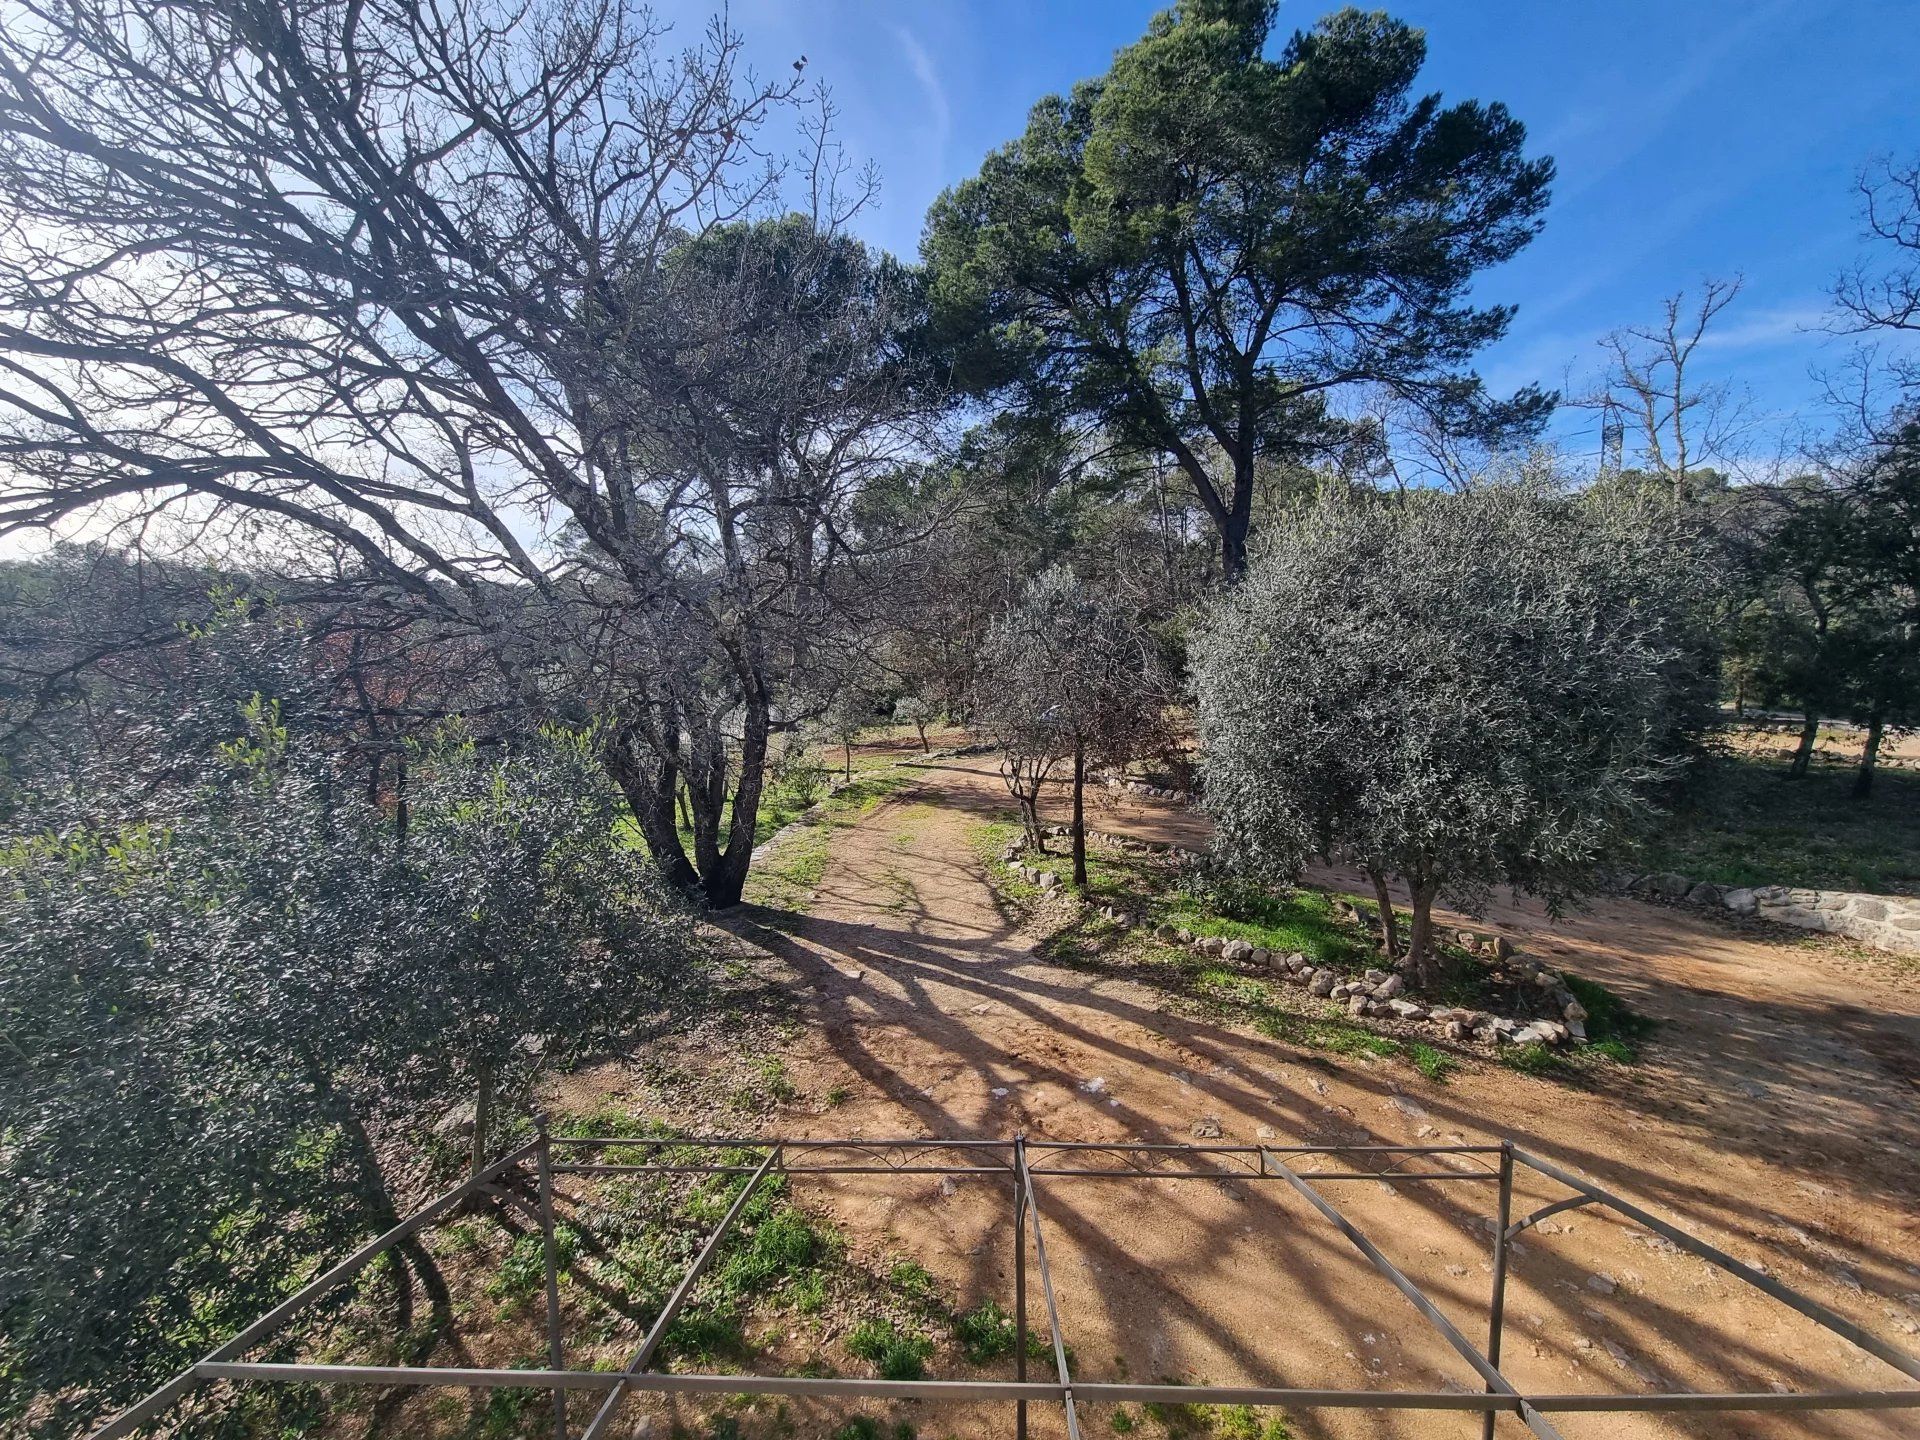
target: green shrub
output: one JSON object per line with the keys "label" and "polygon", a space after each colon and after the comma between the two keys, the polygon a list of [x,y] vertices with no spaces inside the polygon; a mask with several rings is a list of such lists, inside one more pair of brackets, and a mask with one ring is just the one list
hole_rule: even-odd
{"label": "green shrub", "polygon": [[1548,1077],[1559,1073],[1566,1068],[1566,1062],[1557,1054],[1542,1043],[1535,1042],[1524,1045],[1508,1047],[1501,1051],[1499,1057],[1502,1064],[1520,1073],[1538,1077]]}
{"label": "green shrub", "polygon": [[873,1364],[882,1378],[892,1380],[915,1380],[925,1377],[925,1364],[933,1349],[932,1342],[924,1336],[901,1330],[891,1319],[871,1318],[857,1325],[847,1340],[847,1348],[852,1354]]}
{"label": "green shrub", "polygon": [[[544,1289],[545,1271],[545,1244],[542,1232],[530,1231],[516,1237],[485,1289],[485,1294],[497,1300],[520,1299]],[[574,1228],[558,1224],[554,1229],[557,1267],[562,1273],[572,1264],[578,1249],[579,1237]]]}
{"label": "green shrub", "polygon": [[956,1338],[967,1361],[975,1365],[985,1365],[1010,1355],[1015,1348],[1017,1337],[1015,1320],[996,1302],[989,1298],[973,1309],[955,1316],[954,1327]]}
{"label": "green shrub", "polygon": [[888,1281],[892,1288],[904,1298],[916,1304],[927,1305],[937,1299],[937,1287],[933,1276],[922,1266],[913,1260],[902,1260],[894,1263],[889,1270]]}

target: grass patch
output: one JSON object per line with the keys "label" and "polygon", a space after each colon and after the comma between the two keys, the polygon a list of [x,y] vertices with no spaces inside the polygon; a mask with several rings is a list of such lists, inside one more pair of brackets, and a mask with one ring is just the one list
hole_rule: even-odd
{"label": "grass patch", "polygon": [[911,1304],[924,1307],[938,1303],[937,1286],[933,1276],[920,1264],[910,1259],[894,1262],[888,1273],[888,1283],[900,1297]]}
{"label": "grass patch", "polygon": [[835,832],[854,824],[910,782],[907,775],[892,768],[860,774],[811,807],[811,820],[785,834],[777,845],[755,860],[747,882],[746,898],[753,903],[775,909],[801,911],[826,874]]}
{"label": "grass patch", "polygon": [[748,898],[755,903],[778,909],[799,910],[824,878],[830,859],[831,829],[821,824],[790,835],[756,862],[751,871],[748,884]]}
{"label": "grass patch", "polygon": [[1012,1354],[1018,1341],[1015,1321],[998,1302],[988,1299],[973,1309],[956,1316],[954,1322],[955,1337],[967,1362],[977,1366],[987,1365]]}
{"label": "grass patch", "polygon": [[1634,1011],[1615,993],[1599,982],[1568,974],[1562,976],[1569,989],[1587,1013],[1585,1025],[1589,1041],[1584,1051],[1617,1063],[1632,1064],[1637,1058],[1637,1045],[1655,1029],[1656,1022]]}
{"label": "grass patch", "polygon": [[1668,870],[1729,887],[1774,884],[1883,893],[1912,893],[1920,883],[1920,773],[1881,767],[1875,774],[1873,793],[1863,801],[1851,797],[1852,764],[1819,761],[1801,780],[1786,779],[1787,759],[1720,754],[1702,763],[1665,828],[1646,848],[1641,863],[1649,870]]}
{"label": "grass patch", "polygon": [[742,1114],[758,1114],[779,1105],[789,1104],[798,1098],[799,1091],[792,1081],[784,1061],[778,1056],[765,1056],[754,1065],[751,1079],[736,1088],[729,1097],[729,1106]]}
{"label": "grass patch", "polygon": [[1444,1084],[1451,1073],[1458,1068],[1457,1063],[1451,1056],[1431,1045],[1421,1042],[1415,1042],[1408,1047],[1410,1061],[1424,1077],[1437,1084]]}
{"label": "grass patch", "polygon": [[[1283,1413],[1262,1410],[1248,1405],[1217,1405],[1170,1402],[1149,1402],[1140,1407],[1143,1418],[1155,1422],[1170,1436],[1183,1440],[1189,1437],[1216,1437],[1220,1440],[1292,1440],[1292,1431]],[[1136,1427],[1129,1414],[1124,1425],[1119,1418],[1126,1413],[1123,1408],[1115,1412],[1113,1428],[1124,1435]],[[1162,1383],[1179,1383],[1168,1379]]]}
{"label": "grass patch", "polygon": [[[529,1231],[516,1238],[484,1288],[489,1298],[509,1303],[524,1300],[542,1290],[545,1282],[545,1237],[538,1231]],[[572,1226],[561,1224],[555,1226],[555,1245],[557,1269],[563,1274],[572,1264],[579,1248],[579,1234]]]}
{"label": "grass patch", "polygon": [[1237,939],[1284,954],[1302,952],[1315,965],[1347,970],[1362,968],[1376,958],[1367,942],[1334,913],[1334,897],[1313,890],[1259,891],[1246,890],[1227,896],[1203,898],[1184,894],[1173,897],[1162,907],[1156,907],[1150,917],[1156,923],[1169,923],[1203,937]]}
{"label": "grass patch", "polygon": [[889,1380],[916,1380],[924,1378],[926,1362],[933,1352],[933,1342],[925,1335],[901,1328],[895,1321],[881,1316],[861,1321],[853,1330],[846,1341],[849,1353],[872,1364],[881,1378]]}
{"label": "grass patch", "polygon": [[[1139,916],[1148,927],[1167,924],[1199,936],[1238,940],[1283,953],[1303,952],[1314,965],[1357,971],[1375,959],[1370,941],[1336,913],[1334,897],[1318,891],[1237,886],[1230,890],[1201,894],[1182,886],[1180,872],[1160,858],[1089,849],[1087,899],[1095,905],[1115,904]],[[1003,857],[1008,846],[1023,836],[1018,822],[1001,820],[976,827],[974,850],[988,867],[996,892],[1017,903],[1028,903],[1040,893],[1039,887],[1015,874]],[[1020,859],[1027,867],[1056,875],[1060,889],[1071,885],[1071,855],[1027,852]],[[1090,934],[1119,933],[1096,916],[1089,916],[1080,927]],[[1073,936],[1061,951],[1070,960]]]}
{"label": "grass patch", "polygon": [[1551,1078],[1565,1073],[1570,1067],[1566,1059],[1542,1043],[1535,1042],[1523,1045],[1504,1047],[1499,1052],[1498,1057],[1501,1064],[1519,1073],[1540,1078]]}

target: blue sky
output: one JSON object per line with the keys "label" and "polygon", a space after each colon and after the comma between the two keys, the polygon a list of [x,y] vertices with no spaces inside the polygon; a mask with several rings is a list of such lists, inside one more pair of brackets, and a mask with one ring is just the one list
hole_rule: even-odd
{"label": "blue sky", "polygon": [[[1863,251],[1853,177],[1873,154],[1920,154],[1920,5],[1910,0],[1693,0],[1579,4],[1558,0],[1409,0],[1385,8],[1427,32],[1430,58],[1422,85],[1450,97],[1503,101],[1528,127],[1533,152],[1553,155],[1560,171],[1542,235],[1518,258],[1483,279],[1478,294],[1521,307],[1510,337],[1482,358],[1481,371],[1496,388],[1587,380],[1599,365],[1596,337],[1624,323],[1653,321],[1662,297],[1711,276],[1745,275],[1746,289],[1726,315],[1708,358],[1716,374],[1752,389],[1756,414],[1774,422],[1817,413],[1820,388],[1809,372],[1838,364],[1844,344],[1806,331],[1822,322],[1833,276]],[[1105,69],[1114,50],[1136,38],[1159,5],[1085,0],[960,0],[920,5],[868,0],[734,0],[729,13],[759,67],[771,75],[805,53],[808,77],[830,85],[848,149],[879,164],[885,192],[858,226],[869,240],[912,255],[928,202],[1021,128],[1032,101]],[[1572,450],[1591,446],[1592,415],[1565,411],[1556,428]],[[1280,31],[1310,25],[1329,5],[1283,3]],[[663,8],[689,28],[712,7],[679,0]]]}

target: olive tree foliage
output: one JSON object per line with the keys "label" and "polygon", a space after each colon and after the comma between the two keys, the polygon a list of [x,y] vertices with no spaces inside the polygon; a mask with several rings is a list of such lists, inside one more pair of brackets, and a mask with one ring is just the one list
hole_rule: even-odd
{"label": "olive tree foliage", "polygon": [[852,781],[852,748],[860,733],[876,720],[877,704],[875,695],[864,677],[846,677],[834,688],[829,696],[818,704],[819,713],[814,725],[814,734],[842,749],[844,780]]}
{"label": "olive tree foliage", "polygon": [[1536,234],[1552,174],[1551,162],[1524,156],[1525,128],[1501,106],[1416,92],[1426,50],[1423,34],[1380,13],[1342,9],[1268,52],[1277,10],[1274,0],[1181,0],[1117,55],[1108,73],[1034,105],[1024,135],[987,156],[978,174],[940,195],[922,241],[935,318],[968,387],[1040,413],[1077,413],[1178,467],[1206,510],[1229,582],[1244,566],[1260,461],[1306,462],[1352,438],[1334,401],[1375,386],[1458,432],[1493,437],[1537,427],[1552,401],[1535,389],[1496,401],[1467,367],[1472,355],[1505,333],[1512,310],[1466,303],[1476,273],[1511,257]]}
{"label": "olive tree foliage", "polygon": [[924,752],[931,750],[926,728],[937,719],[937,711],[929,702],[918,695],[910,694],[899,697],[894,704],[892,713],[895,724],[910,725],[915,729]]}
{"label": "olive tree foliage", "polygon": [[[483,1086],[517,1097],[541,1063],[592,1050],[661,1011],[697,954],[692,928],[647,861],[612,838],[618,803],[589,736],[529,735],[511,752],[448,738],[413,753],[412,824],[404,836],[312,736],[289,731],[280,698],[257,692],[226,704],[228,739],[211,738],[190,770],[180,757],[157,790],[99,786],[63,799],[41,786],[0,838],[0,1271],[0,1414],[14,1420],[35,1403],[55,1434],[172,1370],[278,1298],[319,1258],[395,1222],[400,1207],[374,1147],[381,1134],[419,1128]],[[403,1326],[412,1289],[403,1269],[395,1286]],[[431,1259],[414,1247],[401,1263],[430,1273]],[[199,643],[220,646],[231,625]]]}
{"label": "olive tree foliage", "polygon": [[[14,478],[0,502],[0,532],[118,519],[142,532],[256,537],[287,555],[332,548],[370,594],[484,643],[507,692],[537,715],[579,722],[590,705],[611,715],[604,753],[657,860],[678,886],[729,903],[744,883],[770,734],[800,722],[785,698],[792,672],[818,663],[857,618],[869,538],[848,523],[853,495],[876,472],[916,446],[927,400],[902,361],[918,294],[909,277],[840,232],[869,185],[849,171],[793,77],[763,83],[744,68],[741,37],[718,21],[683,47],[635,0],[429,0],[25,0],[0,20],[0,453]],[[769,157],[768,125],[797,127],[805,150],[791,168]],[[679,796],[694,812],[691,855],[670,821]]]}
{"label": "olive tree foliage", "polygon": [[1039,819],[1041,791],[1061,762],[1070,764],[1072,857],[1075,885],[1087,887],[1084,791],[1090,765],[1123,765],[1164,739],[1164,715],[1171,688],[1153,638],[1126,610],[1061,567],[1033,579],[1020,601],[994,623],[983,647],[975,687],[975,722],[1002,752],[1002,774],[1019,807],[1028,843],[1044,849]]}
{"label": "olive tree foliage", "polygon": [[1207,791],[1224,858],[1259,876],[1291,878],[1316,854],[1366,870],[1383,902],[1384,943],[1397,950],[1385,881],[1400,877],[1413,902],[1407,961],[1423,984],[1438,981],[1430,912],[1437,897],[1476,912],[1499,883],[1563,904],[1578,895],[1649,819],[1708,716],[1710,671],[1696,641],[1705,571],[1700,544],[1670,506],[1616,493],[1575,495],[1532,486],[1492,486],[1460,494],[1330,495],[1269,537],[1240,588],[1222,597],[1194,642],[1191,678]]}

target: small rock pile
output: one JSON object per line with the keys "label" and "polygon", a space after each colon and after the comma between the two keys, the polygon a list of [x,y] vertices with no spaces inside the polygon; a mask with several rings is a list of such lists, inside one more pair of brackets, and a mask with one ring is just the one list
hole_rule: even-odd
{"label": "small rock pile", "polygon": [[[1162,923],[1153,930],[1156,939],[1256,971],[1269,971],[1285,982],[1305,988],[1310,995],[1343,1004],[1354,1018],[1381,1018],[1424,1023],[1449,1040],[1475,1039],[1484,1043],[1524,1045],[1534,1043],[1557,1046],[1585,1039],[1586,1013],[1560,977],[1533,960],[1515,956],[1504,938],[1487,943],[1505,953],[1504,967],[1490,977],[1495,984],[1507,984],[1523,1008],[1518,1018],[1468,1007],[1428,1006],[1407,995],[1405,975],[1371,967],[1356,977],[1330,967],[1314,966],[1303,952],[1281,953],[1240,940],[1196,936],[1183,928]],[[1479,941],[1462,931],[1463,938]]]}
{"label": "small rock pile", "polygon": [[1107,775],[1105,782],[1108,788],[1118,790],[1137,796],[1164,799],[1180,799],[1184,798],[1181,792],[1173,788],[1157,786],[1147,782],[1135,779],[1125,779],[1116,775]]}
{"label": "small rock pile", "polygon": [[[1400,972],[1369,967],[1357,977],[1331,967],[1314,965],[1303,952],[1282,953],[1241,939],[1196,935],[1184,927],[1164,923],[1153,926],[1153,939],[1256,972],[1265,972],[1316,997],[1344,1004],[1352,1017],[1385,1019],[1425,1027],[1439,1037],[1458,1042],[1470,1039],[1497,1046],[1539,1044],[1556,1047],[1587,1040],[1587,1013],[1560,975],[1534,959],[1516,954],[1509,939],[1457,932],[1459,946],[1489,962],[1488,984],[1503,995],[1505,1014],[1473,1007],[1427,1006],[1407,993],[1407,978]],[[1003,856],[1013,875],[1049,893],[1060,888],[1059,875],[1025,863],[1023,842],[1010,843]],[[1096,908],[1101,917],[1130,930],[1146,923],[1141,914],[1109,902]],[[1103,843],[1154,852],[1179,848],[1103,836]],[[1358,920],[1359,912],[1348,902],[1336,902],[1336,909],[1345,919]],[[1066,827],[1054,827],[1049,834],[1063,833]]]}
{"label": "small rock pile", "polygon": [[1631,895],[1650,895],[1702,907],[1723,909],[1736,915],[1754,917],[1807,930],[1836,934],[1895,953],[1920,954],[1920,897],[1819,890],[1778,885],[1727,887],[1669,871],[1621,877],[1621,888]]}

